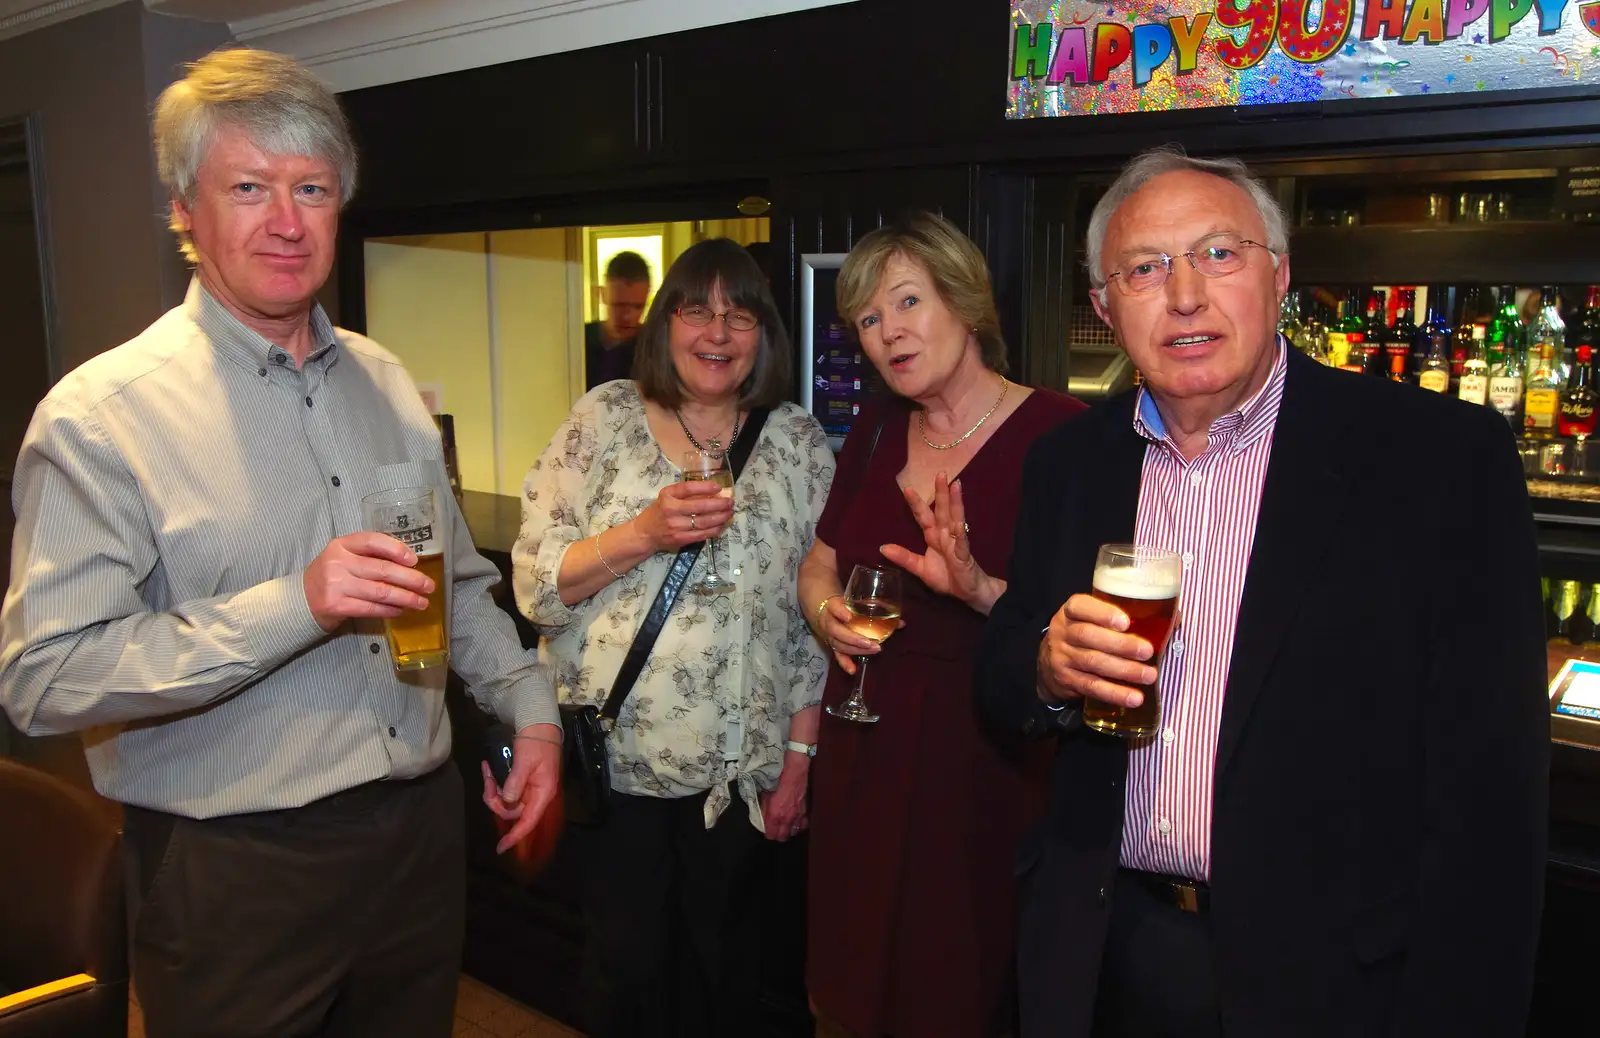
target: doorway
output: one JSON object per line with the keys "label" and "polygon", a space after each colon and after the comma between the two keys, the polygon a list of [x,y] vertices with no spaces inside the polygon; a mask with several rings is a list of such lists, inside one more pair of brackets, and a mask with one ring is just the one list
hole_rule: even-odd
{"label": "doorway", "polygon": [[587,386],[586,334],[607,321],[606,271],[621,252],[640,256],[648,276],[644,303],[648,307],[667,267],[690,245],[709,238],[728,237],[746,246],[770,240],[770,224],[766,217],[530,228],[364,238],[363,245],[366,332],[404,362],[434,412],[452,414],[462,490],[516,496],[525,476]]}

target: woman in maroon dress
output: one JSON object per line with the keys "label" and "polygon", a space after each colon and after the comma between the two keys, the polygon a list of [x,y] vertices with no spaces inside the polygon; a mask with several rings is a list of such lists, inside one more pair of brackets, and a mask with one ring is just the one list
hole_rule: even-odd
{"label": "woman in maroon dress", "polygon": [[[873,1038],[983,1038],[1010,1033],[1012,1020],[1013,866],[1016,841],[1043,804],[1045,767],[1040,748],[999,742],[980,729],[971,694],[974,656],[987,613],[1004,589],[1024,455],[1034,439],[1083,407],[1070,397],[1010,383],[985,261],[976,246],[945,220],[925,214],[865,236],[848,257],[838,279],[839,313],[851,320],[865,352],[895,395],[863,408],[846,443],[813,548],[800,569],[799,595],[814,630],[836,655],[823,703],[835,706],[849,695],[857,655],[874,657],[866,681],[866,703],[881,719],[872,725],[823,716],[811,778],[807,976],[821,1034]],[[880,647],[850,631],[842,591],[854,565],[902,567],[902,628]]]}

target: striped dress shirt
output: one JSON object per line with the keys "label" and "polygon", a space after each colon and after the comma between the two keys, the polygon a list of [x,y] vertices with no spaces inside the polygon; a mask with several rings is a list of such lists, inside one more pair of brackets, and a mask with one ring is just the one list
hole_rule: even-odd
{"label": "striped dress shirt", "polygon": [[0,701],[19,728],[36,735],[81,730],[96,787],[115,800],[196,818],[295,807],[368,781],[424,775],[448,759],[451,739],[441,671],[396,676],[380,620],[351,621],[327,635],[310,614],[302,573],[332,539],[363,529],[361,497],[379,490],[431,484],[444,511],[452,662],[481,704],[517,726],[559,722],[552,683],[534,653],[523,651],[511,620],[487,594],[500,575],[476,550],[445,479],[439,435],[410,378],[395,357],[362,336],[335,329],[319,306],[311,316],[316,348],[301,368],[213,299],[196,280],[184,301],[139,336],[77,368],[51,390],[34,415],[17,463],[13,495],[17,518],[11,584],[1,617]]}
{"label": "striped dress shirt", "polygon": [[1284,383],[1287,349],[1280,339],[1276,361],[1264,386],[1238,409],[1219,418],[1210,426],[1207,449],[1192,461],[1186,460],[1166,431],[1154,399],[1141,388],[1135,409],[1134,428],[1147,441],[1138,500],[1136,538],[1138,544],[1179,552],[1183,559],[1179,624],[1157,676],[1161,718],[1159,734],[1130,748],[1121,862],[1124,867],[1209,881],[1215,755],[1237,620]]}

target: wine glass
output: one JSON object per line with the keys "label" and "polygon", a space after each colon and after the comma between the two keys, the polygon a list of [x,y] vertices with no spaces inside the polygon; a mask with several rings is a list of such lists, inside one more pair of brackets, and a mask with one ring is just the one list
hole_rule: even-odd
{"label": "wine glass", "polygon": [[[898,572],[888,569],[857,564],[853,570],[843,597],[852,615],[849,625],[854,633],[880,644],[898,628],[901,611],[900,579]],[[864,703],[864,682],[869,656],[856,656],[857,673],[855,688],[845,702],[826,709],[832,716],[859,723],[875,723],[880,717],[871,712]]]}
{"label": "wine glass", "polygon": [[[682,481],[710,481],[722,488],[719,495],[732,498],[734,482],[733,475],[727,464],[726,455],[719,451],[690,451],[683,454]],[[736,581],[720,574],[717,550],[721,535],[707,540],[708,562],[704,578],[694,589],[697,593],[710,595],[731,592],[736,586]]]}

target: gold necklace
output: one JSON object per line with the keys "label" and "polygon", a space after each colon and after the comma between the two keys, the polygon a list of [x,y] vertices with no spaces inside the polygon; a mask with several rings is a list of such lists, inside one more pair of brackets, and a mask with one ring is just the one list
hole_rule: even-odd
{"label": "gold necklace", "polygon": [[1000,395],[994,404],[967,432],[952,442],[945,444],[937,444],[928,439],[926,430],[925,409],[919,410],[918,417],[919,433],[927,446],[933,449],[942,451],[951,449],[959,445],[975,434],[1003,403],[1010,384],[1002,375],[1002,387]]}

